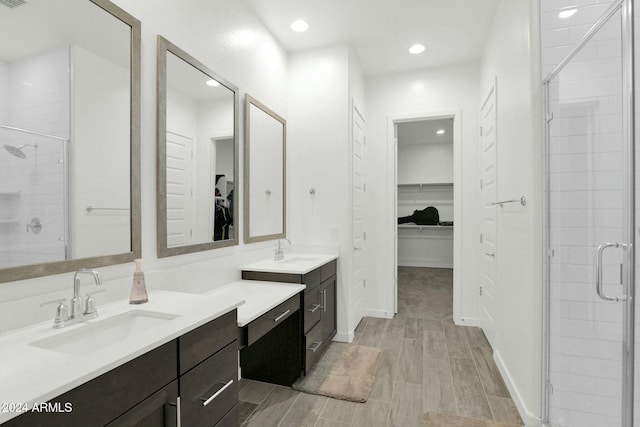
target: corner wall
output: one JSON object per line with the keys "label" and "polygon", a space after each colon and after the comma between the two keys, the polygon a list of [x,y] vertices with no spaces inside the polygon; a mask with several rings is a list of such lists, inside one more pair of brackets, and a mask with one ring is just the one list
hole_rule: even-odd
{"label": "corner wall", "polygon": [[397,220],[394,216],[394,143],[388,139],[390,118],[406,115],[461,111],[462,182],[458,189],[461,193],[462,206],[455,206],[462,212],[463,224],[456,224],[454,233],[462,233],[462,269],[454,272],[461,286],[461,295],[456,296],[456,301],[463,301],[455,320],[461,324],[475,324],[477,320],[477,238],[478,170],[477,152],[479,121],[478,64],[473,63],[407,73],[370,77],[366,79],[367,108],[368,176],[367,180],[368,244],[368,299],[369,314],[384,317],[392,317],[394,313],[394,241]]}
{"label": "corner wall", "polygon": [[512,199],[523,195],[527,197],[527,205],[525,209],[507,205],[497,210],[497,261],[498,307],[494,356],[519,410],[527,425],[539,425],[541,388],[542,240],[542,170],[541,93],[539,51],[538,2],[531,0],[502,0],[499,5],[483,55],[481,71],[481,95],[485,96],[497,76],[497,167],[498,199]]}

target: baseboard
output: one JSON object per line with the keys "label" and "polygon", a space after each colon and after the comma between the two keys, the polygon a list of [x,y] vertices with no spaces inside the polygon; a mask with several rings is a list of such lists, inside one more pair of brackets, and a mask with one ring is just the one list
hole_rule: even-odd
{"label": "baseboard", "polygon": [[522,399],[520,394],[512,379],[510,374],[498,352],[494,349],[493,356],[494,360],[510,393],[513,400],[526,427],[541,427],[541,420],[530,411]]}
{"label": "baseboard", "polygon": [[333,341],[349,343],[353,342],[354,336],[354,331],[344,332],[342,332],[338,331],[335,336],[334,335]]}
{"label": "baseboard", "polygon": [[366,309],[365,312],[365,316],[371,317],[384,318],[393,318],[394,314],[384,310]]}
{"label": "baseboard", "polygon": [[398,259],[398,267],[417,267],[434,268],[453,269],[453,264],[448,262],[441,262],[425,260],[404,260]]}
{"label": "baseboard", "polygon": [[481,327],[479,318],[462,317],[460,318],[454,318],[454,322],[456,325],[463,326],[477,327]]}

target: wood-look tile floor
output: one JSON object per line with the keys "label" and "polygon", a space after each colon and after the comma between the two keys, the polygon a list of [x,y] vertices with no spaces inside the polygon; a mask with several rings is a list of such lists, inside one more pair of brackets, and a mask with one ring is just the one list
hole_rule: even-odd
{"label": "wood-look tile floor", "polygon": [[347,402],[298,392],[290,388],[242,379],[240,386],[240,417],[242,426],[253,427],[335,427],[356,426],[379,427],[434,427],[475,426],[488,427],[523,424],[492,357],[492,350],[480,328],[456,326],[452,320],[452,270],[424,268],[403,267],[399,269],[398,314],[394,319],[365,318],[356,329],[354,343],[384,349],[384,357],[368,401],[364,403]]}

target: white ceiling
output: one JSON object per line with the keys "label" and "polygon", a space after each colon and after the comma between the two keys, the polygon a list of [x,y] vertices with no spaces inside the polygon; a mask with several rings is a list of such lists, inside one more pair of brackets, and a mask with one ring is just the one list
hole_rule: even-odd
{"label": "white ceiling", "polygon": [[[453,143],[453,119],[449,118],[447,119],[441,119],[425,120],[402,123],[398,124],[398,145],[412,145],[442,143]],[[436,133],[440,129],[444,130],[445,134],[439,135]]]}
{"label": "white ceiling", "polygon": [[[288,52],[294,52],[339,43],[347,42],[353,47],[366,75],[385,74],[473,61],[480,58],[496,8],[500,0],[274,0],[248,0],[261,20]],[[290,28],[290,23],[297,19],[305,19],[311,27],[304,33],[295,33]],[[426,51],[419,55],[410,55],[407,50],[414,42],[426,45]]]}

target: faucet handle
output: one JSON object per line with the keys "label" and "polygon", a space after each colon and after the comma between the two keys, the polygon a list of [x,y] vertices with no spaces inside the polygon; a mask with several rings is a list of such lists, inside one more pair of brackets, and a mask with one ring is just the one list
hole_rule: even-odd
{"label": "faucet handle", "polygon": [[85,308],[84,315],[96,314],[97,315],[96,305],[95,304],[95,299],[91,296],[95,294],[106,292],[105,288],[100,290],[89,292],[87,292],[87,296],[85,304]]}
{"label": "faucet handle", "polygon": [[62,325],[68,318],[68,308],[66,304],[66,299],[58,299],[41,303],[40,306],[43,307],[47,305],[58,304],[56,311],[56,315],[54,319],[54,328],[58,325]]}

